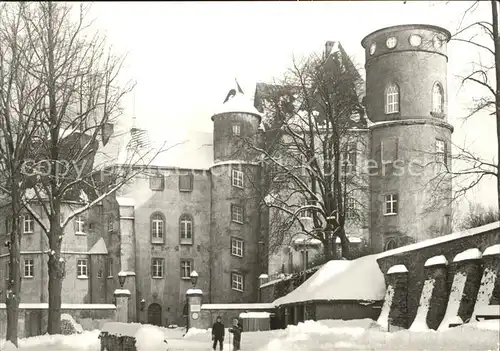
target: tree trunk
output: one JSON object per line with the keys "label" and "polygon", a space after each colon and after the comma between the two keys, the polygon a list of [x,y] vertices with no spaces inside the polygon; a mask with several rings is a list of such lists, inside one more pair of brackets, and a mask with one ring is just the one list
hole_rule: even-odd
{"label": "tree trunk", "polygon": [[18,323],[21,281],[20,262],[20,223],[19,219],[21,214],[20,207],[19,189],[15,186],[11,197],[12,216],[9,252],[10,266],[9,279],[8,279],[6,299],[7,315],[7,331],[6,340],[12,342],[17,348],[18,344]]}
{"label": "tree trunk", "polygon": [[346,235],[344,227],[342,225],[339,230],[338,237],[340,238],[341,242],[341,247],[342,253],[341,257],[343,257],[349,259],[350,259],[350,252],[349,241]]}
{"label": "tree trunk", "polygon": [[494,41],[495,65],[496,90],[495,91],[496,122],[497,142],[497,205],[500,212],[500,209],[500,142],[500,75],[500,44],[498,22],[498,15],[497,0],[491,0],[492,10],[492,25]]}
{"label": "tree trunk", "polygon": [[55,216],[57,220],[52,220],[49,235],[50,253],[48,263],[48,272],[49,276],[48,287],[49,303],[47,332],[52,335],[61,333],[61,309],[62,299],[61,295],[62,291],[62,284],[65,272],[65,263],[61,256],[61,240],[58,238],[62,238],[62,228],[60,227],[59,216]]}

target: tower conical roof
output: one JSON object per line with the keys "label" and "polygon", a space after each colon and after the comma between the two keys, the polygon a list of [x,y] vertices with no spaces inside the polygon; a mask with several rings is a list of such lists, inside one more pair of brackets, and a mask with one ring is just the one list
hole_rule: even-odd
{"label": "tower conical roof", "polygon": [[245,95],[237,82],[236,81],[237,89],[231,89],[228,93],[224,102],[214,111],[214,115],[217,115],[225,113],[246,113],[255,115],[261,118],[261,113],[255,108],[253,100],[249,97]]}

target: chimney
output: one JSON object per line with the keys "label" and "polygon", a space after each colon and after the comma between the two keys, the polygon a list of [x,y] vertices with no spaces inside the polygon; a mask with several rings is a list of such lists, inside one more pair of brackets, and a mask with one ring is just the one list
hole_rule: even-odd
{"label": "chimney", "polygon": [[327,41],[325,45],[325,58],[327,58],[330,54],[334,46],[335,42],[331,41]]}
{"label": "chimney", "polygon": [[111,123],[107,122],[102,125],[101,136],[103,145],[106,145],[108,142],[113,133],[114,129],[114,125]]}

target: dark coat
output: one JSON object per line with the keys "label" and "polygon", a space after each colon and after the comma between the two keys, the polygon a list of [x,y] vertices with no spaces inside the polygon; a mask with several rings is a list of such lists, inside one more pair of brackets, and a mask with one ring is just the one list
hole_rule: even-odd
{"label": "dark coat", "polygon": [[234,341],[241,341],[241,333],[243,332],[243,328],[242,328],[241,324],[238,324],[238,325],[229,329],[229,333],[230,331],[234,336]]}
{"label": "dark coat", "polygon": [[223,323],[219,322],[215,322],[213,325],[212,330],[212,335],[215,339],[220,340],[225,336],[225,328]]}

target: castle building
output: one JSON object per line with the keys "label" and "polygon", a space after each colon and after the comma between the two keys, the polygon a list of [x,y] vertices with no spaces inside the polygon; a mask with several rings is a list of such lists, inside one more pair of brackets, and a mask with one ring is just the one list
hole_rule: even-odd
{"label": "castle building", "polygon": [[[119,271],[128,272],[126,286],[132,293],[130,319],[159,325],[184,324],[185,291],[191,287],[190,275],[194,270],[199,274],[198,287],[204,291],[204,302],[221,303],[257,302],[258,298],[259,276],[263,273],[278,273],[285,265],[292,267],[299,253],[303,264],[307,268],[307,240],[302,236],[287,250],[271,255],[267,252],[270,229],[269,211],[261,205],[263,170],[258,154],[245,142],[251,139],[254,145],[264,145],[268,134],[263,127],[264,108],[260,102],[265,89],[258,84],[253,102],[239,88],[230,91],[225,101],[213,115],[213,133],[193,133],[179,138],[182,142],[155,156],[144,172],[134,178],[118,192],[84,215],[75,218],[74,225],[66,228],[62,251],[66,261],[66,276],[63,283],[63,303],[109,303],[113,301],[112,293],[118,286],[117,275]],[[361,40],[366,52],[366,119],[354,121],[351,133],[361,137],[364,147],[355,147],[351,159],[358,164],[375,161],[375,166],[366,178],[367,190],[360,201],[366,205],[366,213],[357,225],[347,224],[347,233],[353,243],[366,242],[373,252],[379,252],[438,235],[448,234],[451,230],[449,203],[438,203],[434,209],[427,209],[431,199],[451,197],[451,181],[442,179],[440,197],[428,189],[444,165],[449,165],[452,126],[447,123],[446,45],[451,35],[445,29],[427,25],[401,25],[378,30]],[[21,246],[22,302],[47,302],[47,240],[32,218],[26,215],[23,219],[23,233]],[[133,127],[126,139],[101,145],[104,156],[116,152],[115,163],[123,165],[131,145],[151,145],[147,132]],[[0,276],[7,276],[8,249],[0,245]],[[327,56],[336,54],[332,41],[326,44]],[[2,225],[0,235],[3,243],[9,230]],[[6,206],[1,214],[4,219],[9,215]]]}

